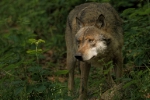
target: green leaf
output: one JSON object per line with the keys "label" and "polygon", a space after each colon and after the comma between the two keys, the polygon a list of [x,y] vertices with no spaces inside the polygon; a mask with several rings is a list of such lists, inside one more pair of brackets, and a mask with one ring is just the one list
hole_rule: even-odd
{"label": "green leaf", "polygon": [[35,50],[30,50],[26,51],[26,53],[31,54],[41,53],[42,51],[42,49],[37,49],[37,51]]}
{"label": "green leaf", "polygon": [[36,54],[36,50],[28,50],[27,53],[30,54]]}
{"label": "green leaf", "polygon": [[70,71],[66,70],[60,70],[55,73],[57,75],[64,75],[68,73]]}
{"label": "green leaf", "polygon": [[138,10],[138,14],[141,15],[146,15],[150,14],[150,8],[146,9],[144,12],[142,8],[142,10]]}
{"label": "green leaf", "polygon": [[45,43],[45,41],[41,39],[40,40],[39,38],[38,43]]}
{"label": "green leaf", "polygon": [[35,66],[31,67],[27,70],[33,73],[38,73],[42,71],[44,69],[40,66]]}
{"label": "green leaf", "polygon": [[14,94],[17,95],[21,92],[23,91],[24,87],[19,87],[14,90]]}
{"label": "green leaf", "polygon": [[27,93],[30,93],[34,90],[34,86],[30,85],[31,86],[27,86]]}
{"label": "green leaf", "polygon": [[42,49],[37,49],[37,52],[42,52]]}
{"label": "green leaf", "polygon": [[148,15],[146,14],[150,14],[150,8],[149,8],[145,10],[145,14]]}
{"label": "green leaf", "polygon": [[36,91],[41,92],[47,89],[46,88],[44,85],[41,85],[35,88]]}
{"label": "green leaf", "polygon": [[138,80],[133,80],[129,82],[124,85],[123,88],[127,88],[132,85],[138,82],[136,81]]}
{"label": "green leaf", "polygon": [[29,39],[28,42],[32,44],[35,43],[36,43],[37,40],[35,39]]}
{"label": "green leaf", "polygon": [[126,16],[135,12],[135,8],[127,8],[129,9],[125,9],[121,15]]}

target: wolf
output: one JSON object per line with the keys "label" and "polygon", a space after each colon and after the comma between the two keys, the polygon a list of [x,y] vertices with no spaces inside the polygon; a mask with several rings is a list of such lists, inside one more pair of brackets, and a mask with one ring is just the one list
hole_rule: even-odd
{"label": "wolf", "polygon": [[[111,61],[113,62],[113,67],[116,79],[118,79],[122,77],[123,69],[123,58],[122,56],[123,38],[122,20],[119,16],[116,10],[108,3],[85,3],[75,7],[69,14],[67,19],[65,35],[66,46],[67,48],[67,67],[69,71],[68,84],[69,94],[70,96],[73,90],[74,92],[74,71],[77,64],[80,68],[81,72],[81,78],[79,94],[79,100],[86,100],[87,96],[87,88],[88,78],[91,66],[94,66],[103,68],[105,64]],[[110,84],[113,84],[114,82],[110,75],[109,75],[108,79],[110,80]],[[104,60],[101,63],[100,60]]]}

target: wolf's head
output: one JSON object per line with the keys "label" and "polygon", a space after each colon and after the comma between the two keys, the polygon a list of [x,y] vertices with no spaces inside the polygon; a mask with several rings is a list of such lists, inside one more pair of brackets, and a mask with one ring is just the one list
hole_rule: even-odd
{"label": "wolf's head", "polygon": [[106,35],[107,33],[101,29],[104,27],[105,23],[104,22],[104,16],[101,14],[98,18],[95,24],[95,25],[90,26],[86,25],[84,25],[84,24],[80,19],[76,18],[77,22],[80,27],[80,28],[75,37],[77,42],[78,47],[75,57],[79,60],[84,61],[88,61],[95,57],[99,55],[103,55],[105,52],[107,48],[110,43],[110,38],[106,37]]}

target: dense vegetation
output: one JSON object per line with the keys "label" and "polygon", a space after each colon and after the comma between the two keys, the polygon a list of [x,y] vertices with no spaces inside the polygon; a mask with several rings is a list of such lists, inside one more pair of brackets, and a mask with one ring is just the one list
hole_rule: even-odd
{"label": "dense vegetation", "polygon": [[[85,2],[89,2],[90,0],[1,0],[0,3],[0,49],[0,99],[3,100],[71,100],[76,97],[67,97],[66,73],[68,72],[65,67],[66,53],[65,42],[64,38],[66,21],[68,13],[72,9],[77,5]],[[124,69],[125,74],[123,79],[126,83],[122,92],[123,96],[122,100],[146,100],[150,99],[150,45],[150,5],[149,0],[92,0],[90,1],[97,2],[110,2],[118,11],[120,15],[123,19],[124,25],[124,46],[123,50],[124,54]],[[102,81],[96,80],[92,81],[93,78],[90,78],[89,82],[91,86],[100,85]],[[89,97],[95,96],[98,97],[101,91],[97,90],[94,90],[94,93],[92,92]],[[96,78],[95,73],[90,76]],[[78,82],[78,79],[75,81]]]}

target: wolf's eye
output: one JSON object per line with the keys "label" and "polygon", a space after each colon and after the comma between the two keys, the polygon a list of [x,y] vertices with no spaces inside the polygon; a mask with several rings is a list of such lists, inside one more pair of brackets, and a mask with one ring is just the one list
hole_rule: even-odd
{"label": "wolf's eye", "polygon": [[82,42],[79,40],[77,40],[77,44],[80,44]]}
{"label": "wolf's eye", "polygon": [[109,39],[103,39],[106,43],[108,46],[110,44],[111,40]]}
{"label": "wolf's eye", "polygon": [[78,49],[81,42],[80,40],[76,40],[77,45]]}
{"label": "wolf's eye", "polygon": [[95,41],[93,39],[89,39],[88,42],[93,43]]}

